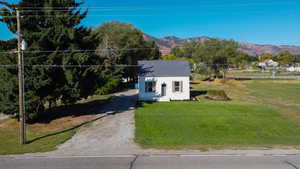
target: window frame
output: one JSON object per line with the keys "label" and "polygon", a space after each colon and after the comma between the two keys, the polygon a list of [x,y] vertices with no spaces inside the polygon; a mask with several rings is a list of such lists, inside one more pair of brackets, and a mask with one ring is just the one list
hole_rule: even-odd
{"label": "window frame", "polygon": [[156,81],[145,81],[145,93],[155,93],[156,91]]}
{"label": "window frame", "polygon": [[183,81],[173,81],[173,93],[182,93],[183,91]]}

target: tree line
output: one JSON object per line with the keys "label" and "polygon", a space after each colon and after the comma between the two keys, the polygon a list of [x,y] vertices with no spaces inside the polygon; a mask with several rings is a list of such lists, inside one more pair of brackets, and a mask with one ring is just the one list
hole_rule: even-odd
{"label": "tree line", "polygon": [[[26,108],[29,120],[33,120],[37,118],[48,108],[54,107],[59,103],[65,105],[69,105],[95,94],[102,94],[114,91],[120,87],[124,79],[134,81],[136,78],[136,68],[116,65],[137,65],[137,60],[158,59],[160,55],[159,49],[153,41],[148,41],[144,40],[142,31],[132,25],[115,21],[105,23],[94,29],[82,25],[81,22],[88,14],[88,10],[81,10],[80,7],[83,3],[79,3],[74,0],[46,0],[42,1],[32,0],[22,0],[18,3],[14,4],[1,1],[0,2],[4,6],[0,11],[0,21],[6,24],[10,31],[16,34],[16,13],[15,8],[19,8],[22,18],[21,17],[22,38],[28,43],[28,47],[24,53],[25,63],[25,74]],[[17,115],[18,109],[18,104],[17,67],[0,67],[0,113],[13,114]],[[17,64],[17,55],[13,52],[9,53],[1,53],[0,65],[10,65]],[[0,51],[14,51],[17,47],[17,39],[12,39],[7,41],[0,41]],[[51,67],[42,65],[78,65],[73,67],[61,66]],[[41,65],[35,67],[29,65]],[[80,65],[91,65],[81,67]]]}
{"label": "tree line", "polygon": [[243,52],[238,49],[238,43],[232,40],[224,40],[213,38],[214,39],[209,39],[203,42],[189,42],[185,43],[182,47],[175,47],[171,49],[171,54],[163,57],[164,58],[176,58],[187,59],[193,65],[194,72],[205,74],[209,77],[216,78],[214,77],[224,76],[229,67],[234,67],[238,68],[257,60],[257,57],[250,56]]}
{"label": "tree line", "polygon": [[203,41],[205,42],[187,42],[182,46],[172,47],[170,54],[162,56],[162,59],[169,60],[188,60],[193,68],[194,72],[204,74],[208,76],[209,78],[224,77],[229,68],[237,68],[242,69],[247,66],[254,67],[258,66],[259,62],[263,62],[271,59],[277,62],[281,65],[290,65],[296,62],[300,62],[300,55],[294,55],[287,51],[282,51],[277,55],[272,55],[267,53],[263,53],[259,55],[252,56],[247,54],[239,49],[239,44],[232,40],[225,40],[214,38]]}
{"label": "tree line", "polygon": [[267,60],[272,59],[272,60],[277,62],[282,65],[286,65],[295,63],[296,62],[300,62],[300,56],[298,55],[294,55],[292,54],[288,51],[282,51],[277,55],[272,55],[267,53],[263,53],[259,56],[259,60],[262,62],[263,62]]}

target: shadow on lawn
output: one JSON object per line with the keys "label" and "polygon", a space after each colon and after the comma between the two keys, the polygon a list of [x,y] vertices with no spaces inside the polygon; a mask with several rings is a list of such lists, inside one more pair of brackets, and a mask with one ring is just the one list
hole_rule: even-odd
{"label": "shadow on lawn", "polygon": [[86,115],[100,114],[100,113],[96,111],[99,111],[103,105],[104,104],[110,100],[110,99],[99,99],[91,101],[84,103],[77,103],[72,105],[64,106],[60,106],[49,109],[48,109],[40,115],[38,119],[35,119],[31,121],[28,122],[32,124],[35,123],[43,123],[47,124],[54,120],[66,117],[76,117]]}
{"label": "shadow on lawn", "polygon": [[201,84],[199,82],[195,82],[193,81],[189,83],[192,85],[196,85]]}
{"label": "shadow on lawn", "polygon": [[138,101],[136,105],[136,108],[140,108],[144,107],[145,102],[147,104],[152,104],[156,102],[154,101]]}
{"label": "shadow on lawn", "polygon": [[78,128],[87,124],[98,120],[110,115],[113,115],[127,111],[132,110],[137,106],[137,94],[133,94],[135,95],[124,95],[114,96],[109,99],[105,100],[96,100],[84,103],[77,104],[70,106],[62,106],[46,111],[41,118],[34,122],[41,123],[49,123],[53,120],[65,117],[76,117],[84,115],[96,115],[103,114],[103,116],[93,119],[75,126],[64,130],[45,135],[45,136],[38,137],[29,141],[28,143],[32,143],[38,140],[52,136],[64,133]]}
{"label": "shadow on lawn", "polygon": [[206,90],[193,90],[193,92],[192,90],[190,94],[191,96],[192,97],[196,97],[201,95],[205,95],[209,92]]}
{"label": "shadow on lawn", "polygon": [[56,132],[42,136],[35,138],[26,142],[26,144],[30,144],[36,141],[49,137],[65,133],[66,132],[68,132],[79,128],[85,125],[93,122],[103,118],[111,114],[106,114],[106,115],[90,120],[75,126],[61,131]]}

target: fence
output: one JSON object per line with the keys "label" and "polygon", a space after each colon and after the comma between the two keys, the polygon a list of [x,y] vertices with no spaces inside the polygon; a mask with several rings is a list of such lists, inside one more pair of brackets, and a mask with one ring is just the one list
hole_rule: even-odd
{"label": "fence", "polygon": [[[253,66],[253,67],[249,66],[246,68],[240,68],[242,69],[236,68],[231,68],[230,69],[231,65],[214,65],[219,67],[220,74],[223,76],[223,74],[226,78],[243,79],[273,79],[294,80],[300,80],[300,66],[287,66],[273,67],[269,67],[261,68]],[[198,73],[203,76],[203,78],[209,77],[212,71],[210,66],[206,65],[200,65],[193,69],[195,73]]]}

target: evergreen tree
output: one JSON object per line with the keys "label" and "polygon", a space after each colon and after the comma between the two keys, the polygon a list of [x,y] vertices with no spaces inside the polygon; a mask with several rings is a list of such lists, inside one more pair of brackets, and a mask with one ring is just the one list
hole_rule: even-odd
{"label": "evergreen tree", "polygon": [[97,81],[99,81],[99,77],[97,73],[99,69],[95,67],[48,67],[40,66],[34,67],[29,65],[90,65],[101,64],[101,60],[94,55],[88,52],[73,52],[77,50],[88,49],[92,49],[90,43],[93,43],[87,38],[90,34],[90,30],[80,25],[81,20],[86,17],[87,11],[81,11],[77,8],[83,3],[78,3],[74,0],[23,0],[16,4],[11,4],[4,2],[0,2],[7,7],[1,9],[1,21],[5,23],[12,32],[16,34],[16,18],[12,17],[16,15],[14,8],[18,8],[22,17],[21,19],[22,37],[27,41],[29,48],[24,52],[25,64],[25,78],[26,102],[27,110],[30,119],[36,117],[45,109],[45,104],[48,103],[51,108],[58,100],[65,104],[71,104],[94,93],[97,87]]}
{"label": "evergreen tree", "polygon": [[[8,66],[6,67],[0,67],[0,98],[0,113],[13,114],[12,112],[17,112],[18,110],[18,100],[16,96],[18,92],[17,83],[17,75],[18,71],[16,66]],[[2,65],[6,65],[17,64],[17,54],[12,52],[13,53],[1,53],[0,56],[0,64]],[[15,39],[10,39],[12,40],[4,41],[0,41],[0,50],[3,51],[13,51],[15,48],[17,44],[17,40]]]}

